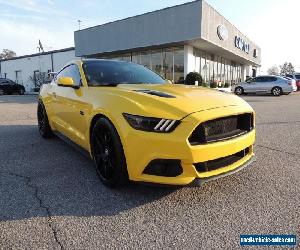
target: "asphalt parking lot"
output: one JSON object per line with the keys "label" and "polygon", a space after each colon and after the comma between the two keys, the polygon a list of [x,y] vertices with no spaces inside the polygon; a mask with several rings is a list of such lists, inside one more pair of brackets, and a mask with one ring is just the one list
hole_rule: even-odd
{"label": "asphalt parking lot", "polygon": [[77,151],[59,139],[43,140],[38,134],[36,118],[36,96],[0,96],[0,249],[162,249],[239,249],[239,234],[297,234],[299,240],[300,230],[300,92],[286,96],[277,97],[267,96],[248,96],[244,97],[253,107],[257,114],[257,129],[256,160],[250,167],[230,176],[208,183],[201,187],[168,188],[139,185],[133,184],[119,190],[108,189],[101,184],[93,168],[93,164]]}

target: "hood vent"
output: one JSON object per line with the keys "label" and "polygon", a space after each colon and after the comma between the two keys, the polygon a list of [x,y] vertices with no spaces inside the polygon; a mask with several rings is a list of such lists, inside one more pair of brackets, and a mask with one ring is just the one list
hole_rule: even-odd
{"label": "hood vent", "polygon": [[134,90],[134,91],[147,94],[161,97],[168,98],[176,98],[176,97],[162,92],[151,90]]}

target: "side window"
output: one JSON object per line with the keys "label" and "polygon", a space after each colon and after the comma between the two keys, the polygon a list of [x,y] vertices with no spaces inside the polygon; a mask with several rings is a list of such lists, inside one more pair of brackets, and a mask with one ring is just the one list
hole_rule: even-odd
{"label": "side window", "polygon": [[293,75],[288,74],[285,76],[293,79]]}
{"label": "side window", "polygon": [[74,81],[74,84],[78,86],[82,85],[80,73],[78,67],[79,66],[72,64],[74,65],[70,65],[69,68],[70,77],[72,77]]}
{"label": "side window", "polygon": [[57,81],[58,78],[63,77],[72,77],[75,85],[78,86],[82,85],[81,84],[81,77],[77,65],[71,64],[73,65],[70,65],[65,68],[57,74],[55,81]]}
{"label": "side window", "polygon": [[57,80],[61,77],[66,77],[66,74],[65,74],[67,70],[68,66],[67,68],[65,68],[58,73],[55,77],[55,82],[57,82]]}
{"label": "side window", "polygon": [[278,78],[274,77],[270,77],[272,78],[271,81],[272,82],[274,82],[278,80]]}
{"label": "side window", "polygon": [[[273,77],[263,77],[263,82],[272,82],[273,81]],[[276,78],[275,77],[275,79],[276,79]]]}
{"label": "side window", "polygon": [[255,82],[263,82],[263,77],[257,77],[256,79],[255,77]]}

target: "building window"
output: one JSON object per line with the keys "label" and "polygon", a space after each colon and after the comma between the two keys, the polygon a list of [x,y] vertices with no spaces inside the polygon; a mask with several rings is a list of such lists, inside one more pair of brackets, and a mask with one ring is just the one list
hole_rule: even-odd
{"label": "building window", "polygon": [[152,70],[156,72],[157,73],[162,76],[163,75],[162,68],[163,63],[162,60],[162,51],[159,51],[151,53],[151,58]]}
{"label": "building window", "polygon": [[174,83],[179,83],[183,84],[184,82],[184,50],[182,49],[177,49],[179,50],[174,50],[174,64],[173,69],[174,75],[173,79]]}
{"label": "building window", "polygon": [[129,62],[131,62],[131,53],[126,53],[128,54],[123,54],[121,58],[121,60]]}
{"label": "building window", "polygon": [[132,62],[140,64],[140,53],[132,53],[131,60]]}
{"label": "building window", "polygon": [[7,73],[4,73],[4,77],[6,80],[7,76]]}
{"label": "building window", "polygon": [[129,61],[143,65],[154,71],[163,77],[176,83],[184,83],[184,52],[183,48],[179,48],[175,47],[176,48],[170,48],[165,50],[161,50],[151,51],[151,50],[139,52],[135,52],[124,54],[114,54],[98,55],[97,58],[118,60]]}
{"label": "building window", "polygon": [[150,70],[151,68],[151,52],[149,51],[147,52],[142,52],[140,55],[140,62],[139,62],[140,64],[145,66],[149,68]]}
{"label": "building window", "polygon": [[173,64],[174,66],[173,57],[173,51],[166,51],[164,52],[163,53],[163,76],[165,79],[172,80],[174,79],[173,72]]}

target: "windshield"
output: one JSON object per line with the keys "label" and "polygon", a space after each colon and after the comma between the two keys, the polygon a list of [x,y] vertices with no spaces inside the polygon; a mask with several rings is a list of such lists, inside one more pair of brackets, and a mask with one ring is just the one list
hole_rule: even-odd
{"label": "windshield", "polygon": [[300,74],[295,75],[295,78],[298,80],[300,80]]}
{"label": "windshield", "polygon": [[108,86],[122,84],[139,84],[143,83],[148,84],[163,84],[167,82],[157,74],[145,67],[134,63],[125,62],[121,61],[110,61],[92,60],[90,61],[86,61],[83,63],[83,67],[87,81],[89,86]]}

